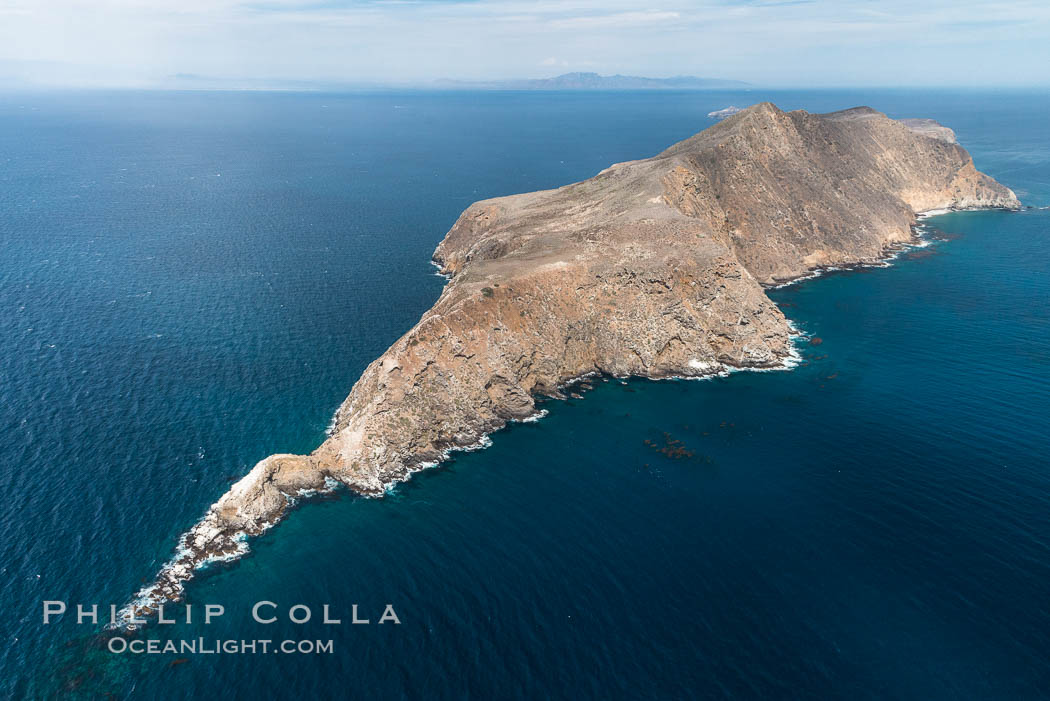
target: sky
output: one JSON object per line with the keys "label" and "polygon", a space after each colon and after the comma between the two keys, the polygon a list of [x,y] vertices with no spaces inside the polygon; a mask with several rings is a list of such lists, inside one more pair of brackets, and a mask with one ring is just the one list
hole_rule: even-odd
{"label": "sky", "polygon": [[572,71],[664,77],[686,75],[742,80],[761,86],[808,87],[864,85],[935,86],[1050,85],[1050,3],[1045,0],[1004,0],[1000,2],[922,0],[657,0],[658,5],[631,0],[163,0],[0,0],[0,86],[39,85],[90,87],[174,87],[196,80],[234,87],[264,87],[290,84],[424,84],[437,79],[477,80],[546,77]]}

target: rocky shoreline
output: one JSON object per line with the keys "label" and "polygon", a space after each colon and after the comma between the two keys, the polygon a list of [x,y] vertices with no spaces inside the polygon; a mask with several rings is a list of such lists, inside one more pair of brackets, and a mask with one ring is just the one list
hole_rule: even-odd
{"label": "rocky shoreline", "polygon": [[237,558],[247,550],[247,540],[276,524],[299,498],[344,486],[361,495],[378,496],[415,472],[443,462],[451,451],[484,448],[490,434],[512,422],[536,420],[536,397],[564,398],[566,384],[594,374],[620,377],[701,378],[732,371],[782,369],[797,361],[796,331],[763,291],[832,269],[873,264],[913,242],[919,213],[937,209],[1020,206],[1013,192],[978,172],[949,129],[923,119],[901,124],[865,107],[824,115],[782,111],[766,102],[739,112],[652,158],[613,165],[593,178],[558,189],[481,201],[469,206],[436,249],[433,260],[448,281],[440,298],[418,323],[366,369],[335,416],[328,439],[312,455],[271,455],[231,487],[181,540],[175,556],[124,611],[147,619],[162,602],[181,599],[184,584],[204,563]]}

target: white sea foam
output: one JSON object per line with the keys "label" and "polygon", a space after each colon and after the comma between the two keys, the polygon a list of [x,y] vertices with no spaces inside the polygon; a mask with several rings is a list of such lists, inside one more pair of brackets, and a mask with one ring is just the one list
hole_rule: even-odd
{"label": "white sea foam", "polygon": [[111,623],[108,627],[112,628],[117,627],[133,630],[138,627],[131,623],[136,610],[152,608],[164,601],[168,597],[158,593],[161,579],[173,582],[179,595],[184,591],[183,584],[192,576],[192,572],[202,569],[213,563],[233,561],[241,557],[249,551],[246,533],[233,536],[237,546],[232,552],[210,556],[192,567],[181,561],[185,558],[192,558],[194,551],[189,548],[186,543],[188,533],[179,538],[175,554],[160,571],[154,582],[136,592],[131,601],[117,612],[117,620],[115,624]]}
{"label": "white sea foam", "polygon": [[438,270],[434,273],[436,276],[444,278],[446,280],[450,280],[452,276],[449,274],[442,272],[442,268],[441,264],[437,262],[432,260],[431,263]]}
{"label": "white sea foam", "polygon": [[520,423],[533,423],[537,422],[548,415],[549,411],[545,409],[541,409],[531,415],[520,420]]}

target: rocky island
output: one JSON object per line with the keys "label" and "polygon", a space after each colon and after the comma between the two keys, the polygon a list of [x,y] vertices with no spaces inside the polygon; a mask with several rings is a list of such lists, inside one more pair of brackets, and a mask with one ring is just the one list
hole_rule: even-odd
{"label": "rocky island", "polygon": [[228,491],[182,539],[177,554],[129,609],[146,616],[165,601],[178,599],[197,566],[211,559],[235,557],[246,549],[245,538],[262,532],[281,518],[297,495],[341,484],[358,493],[375,496],[414,471],[439,463],[451,450],[472,447],[509,422],[535,416],[537,396],[560,397],[564,383],[591,373],[654,378],[707,376],[731,368],[774,368],[791,358],[793,329],[763,289],[827,267],[878,261],[894,248],[912,240],[917,213],[936,209],[1020,206],[1013,192],[978,171],[950,130],[928,120],[896,121],[865,106],[829,114],[785,112],[766,102],[741,111],[651,158],[613,165],[590,179],[553,190],[495,198],[470,205],[440,243],[433,258],[449,280],[440,297],[420,321],[367,368],[337,412],[329,438],[311,455],[274,455],[261,461]]}

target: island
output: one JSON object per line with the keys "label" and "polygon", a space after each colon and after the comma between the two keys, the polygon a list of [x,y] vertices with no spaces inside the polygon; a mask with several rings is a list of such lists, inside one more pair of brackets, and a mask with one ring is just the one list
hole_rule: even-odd
{"label": "island", "polygon": [[707,77],[679,76],[665,78],[619,75],[602,75],[592,72],[571,72],[548,78],[475,81],[438,80],[434,86],[441,89],[495,90],[604,91],[675,90],[687,91],[694,90],[748,89],[751,85],[742,81]]}
{"label": "island", "polygon": [[439,464],[454,450],[482,446],[488,435],[512,422],[537,417],[537,397],[561,397],[566,383],[591,374],[653,378],[700,378],[733,369],[773,369],[792,362],[794,329],[764,290],[828,267],[875,263],[913,239],[917,215],[928,210],[1020,207],[1013,192],[977,170],[950,130],[929,120],[897,121],[865,106],[828,114],[783,111],[768,102],[740,111],[651,158],[613,165],[587,180],[556,189],[479,201],[466,209],[435,250],[434,261],[449,279],[439,299],[421,319],[365,370],[337,412],[328,439],[310,455],[270,455],[237,481],[181,540],[175,556],[127,609],[146,617],[163,602],[180,599],[184,584],[202,563],[243,554],[247,539],[277,523],[297,496],[342,485],[361,495],[378,495],[416,471]]}

